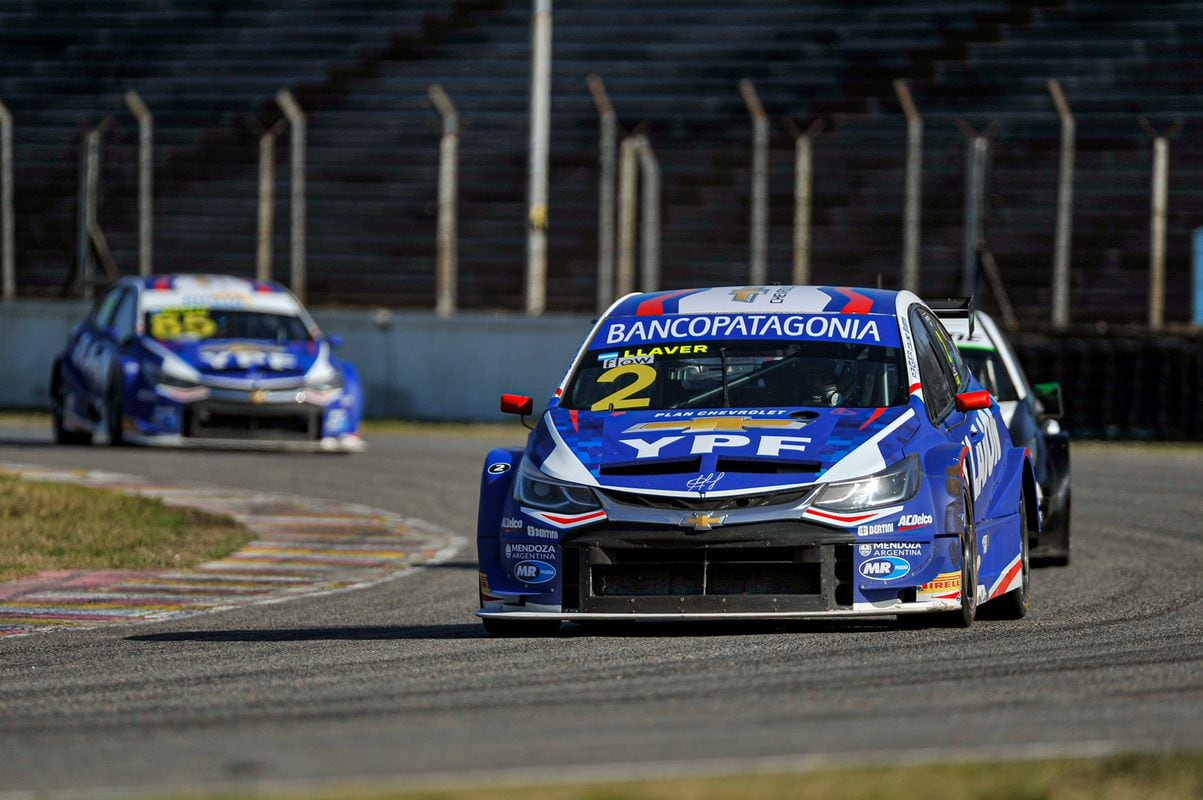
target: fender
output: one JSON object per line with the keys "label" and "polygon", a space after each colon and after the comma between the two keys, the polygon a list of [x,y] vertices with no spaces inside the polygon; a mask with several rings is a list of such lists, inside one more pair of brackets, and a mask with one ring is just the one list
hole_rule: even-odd
{"label": "fender", "polygon": [[[1035,471],[1032,455],[1025,448],[1011,447],[996,472],[994,478],[997,483],[988,506],[978,518],[988,522],[998,520],[1015,514],[1015,507],[1010,503],[1017,495],[1027,494],[1029,511],[1035,504]],[[1032,530],[1037,531],[1040,525],[1037,518]],[[1034,521],[1029,517],[1029,526]]]}
{"label": "fender", "polygon": [[936,535],[960,535],[960,521],[963,515],[962,500],[966,490],[964,473],[966,449],[963,445],[948,444],[930,448],[923,456],[923,466],[925,485],[924,490],[928,492],[940,523],[937,528]]}
{"label": "fender", "polygon": [[353,405],[347,409],[348,416],[353,423],[355,432],[359,430],[363,417],[363,409],[364,397],[358,371],[355,365],[350,362],[339,359],[336,364],[343,371],[344,381],[344,392],[350,393],[353,399]]}
{"label": "fender", "polygon": [[512,579],[503,572],[501,563],[500,520],[512,490],[513,482],[524,451],[520,448],[498,448],[488,452],[482,471],[477,526],[477,549],[481,575],[481,594],[488,594],[486,588],[500,587],[511,588]]}

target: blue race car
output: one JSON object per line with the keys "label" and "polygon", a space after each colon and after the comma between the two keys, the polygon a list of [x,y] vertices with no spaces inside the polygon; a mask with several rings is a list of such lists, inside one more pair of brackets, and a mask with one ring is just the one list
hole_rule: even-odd
{"label": "blue race car", "polygon": [[[493,449],[483,469],[477,533],[480,603],[477,613],[492,634],[551,633],[564,621],[837,617],[928,614],[927,620],[968,627],[981,607],[1002,618],[1023,618],[1029,606],[1028,534],[1038,529],[1037,493],[1031,454],[1012,445],[998,405],[967,368],[947,332],[927,304],[910,292],[802,286],[750,286],[629,295],[614,303],[590,332],[523,449]],[[534,404],[528,396],[504,395],[502,410],[527,415]]]}
{"label": "blue race car", "polygon": [[1040,504],[1042,523],[1040,534],[1031,544],[1031,560],[1035,566],[1067,566],[1070,559],[1070,527],[1072,502],[1069,434],[1060,426],[1064,402],[1059,383],[1030,385],[1018,358],[1006,337],[988,314],[976,312],[972,327],[966,318],[941,318],[968,366],[997,400],[1013,441],[1030,450],[1033,455],[1038,485],[1041,491]]}
{"label": "blue race car", "polygon": [[115,445],[128,442],[161,445],[263,446],[336,451],[362,450],[359,430],[364,400],[357,372],[353,364],[336,358],[331,351],[337,342],[324,337],[313,320],[288,290],[276,282],[251,281],[227,276],[180,275],[121,279],[97,302],[85,320],[73,329],[66,347],[54,362],[50,381],[55,442],[90,445],[96,432]]}

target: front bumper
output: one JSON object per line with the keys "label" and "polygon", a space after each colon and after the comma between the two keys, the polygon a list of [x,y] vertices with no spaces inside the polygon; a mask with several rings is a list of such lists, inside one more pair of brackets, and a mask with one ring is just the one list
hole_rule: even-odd
{"label": "front bumper", "polygon": [[560,577],[558,597],[481,588],[483,602],[477,616],[520,619],[601,620],[741,619],[879,616],[947,611],[959,608],[959,570],[954,591],[948,585],[951,567],[935,541],[912,543],[923,555],[915,560],[911,578],[876,580],[857,573],[858,555],[882,546],[849,532],[794,520],[780,520],[726,527],[701,533],[677,528],[608,523],[568,532],[561,539],[556,563]]}

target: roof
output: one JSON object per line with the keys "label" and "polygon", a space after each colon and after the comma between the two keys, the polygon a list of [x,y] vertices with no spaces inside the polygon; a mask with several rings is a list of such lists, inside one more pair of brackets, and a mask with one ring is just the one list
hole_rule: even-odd
{"label": "roof", "polygon": [[274,281],[260,281],[225,275],[157,275],[138,279],[142,292],[141,303],[144,310],[183,307],[216,307],[249,309],[273,313],[297,313],[301,311],[301,305],[286,288]]}
{"label": "roof", "polygon": [[829,313],[858,314],[895,314],[900,292],[887,290],[824,286],[771,285],[762,286],[747,285],[668,291],[629,295],[616,302],[607,316],[657,316],[679,314],[697,315],[742,313],[755,314],[806,314]]}

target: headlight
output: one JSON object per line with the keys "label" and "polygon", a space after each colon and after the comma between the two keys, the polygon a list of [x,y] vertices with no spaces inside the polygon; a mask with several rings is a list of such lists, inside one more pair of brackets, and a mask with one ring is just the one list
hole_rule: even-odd
{"label": "headlight", "polygon": [[306,375],[305,384],[305,388],[319,392],[325,392],[343,388],[344,386],[344,379],[341,371],[334,370],[311,377]]}
{"label": "headlight", "polygon": [[921,483],[920,463],[917,455],[912,455],[893,466],[872,476],[856,480],[829,484],[820,491],[813,505],[817,507],[840,512],[849,512],[876,508],[904,502],[914,496]]}
{"label": "headlight", "polygon": [[186,389],[193,388],[199,385],[198,381],[192,379],[188,376],[177,374],[168,369],[164,369],[160,364],[149,361],[142,361],[142,372],[147,382],[153,385],[159,385],[174,388]]}
{"label": "headlight", "polygon": [[565,513],[583,513],[600,507],[592,491],[585,487],[559,483],[520,472],[515,483],[515,497],[522,505],[543,510]]}

